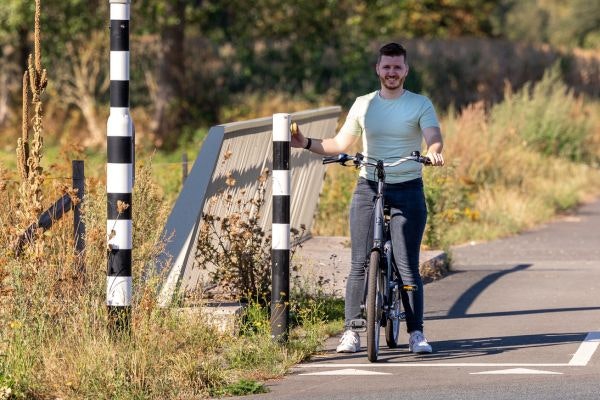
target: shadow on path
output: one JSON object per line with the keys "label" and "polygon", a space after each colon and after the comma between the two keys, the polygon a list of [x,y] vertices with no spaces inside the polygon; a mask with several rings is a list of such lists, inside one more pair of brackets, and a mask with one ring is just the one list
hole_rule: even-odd
{"label": "shadow on path", "polygon": [[495,312],[479,313],[460,315],[450,315],[425,317],[426,321],[468,318],[475,318],[498,317],[510,316],[527,315],[539,314],[558,313],[566,312],[587,311],[600,311],[600,306],[596,307],[580,307],[562,308],[542,309],[520,310]]}
{"label": "shadow on path", "polygon": [[[418,361],[445,361],[455,359],[464,359],[505,353],[527,348],[540,348],[562,344],[581,343],[589,332],[574,332],[572,333],[554,333],[495,337],[472,338],[461,340],[437,341],[432,343],[435,349],[435,353],[419,355],[410,353],[406,345],[393,349],[389,349],[385,346],[381,348],[378,363],[388,363]],[[357,360],[365,361],[367,355],[364,351],[354,354],[336,354],[333,350],[321,361],[328,362],[346,362],[351,363]],[[319,358],[312,361],[319,362]]]}
{"label": "shadow on path", "polygon": [[520,264],[510,269],[498,271],[488,275],[472,286],[461,295],[447,313],[447,317],[450,318],[466,316],[466,312],[480,294],[500,278],[508,274],[522,271],[532,266],[532,264]]}

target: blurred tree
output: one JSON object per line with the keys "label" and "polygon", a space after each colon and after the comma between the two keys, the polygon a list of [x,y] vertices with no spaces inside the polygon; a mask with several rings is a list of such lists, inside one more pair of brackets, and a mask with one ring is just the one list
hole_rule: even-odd
{"label": "blurred tree", "polygon": [[[377,47],[384,41],[417,38],[445,39],[460,36],[505,37],[512,40],[592,47],[600,43],[600,2],[585,0],[562,1],[558,0],[367,0],[360,2],[349,0],[227,0],[132,0],[132,33],[131,97],[133,106],[147,108],[152,114],[151,127],[158,139],[157,144],[174,146],[181,131],[202,123],[214,123],[223,105],[248,93],[280,92],[310,102],[338,102],[346,106],[357,95],[378,85],[373,69]],[[43,56],[49,72],[50,85],[59,74],[61,83],[72,84],[55,88],[59,96],[66,93],[81,110],[91,130],[99,131],[103,123],[95,117],[90,101],[105,102],[105,70],[94,65],[107,66],[108,58],[101,44],[103,31],[107,42],[108,0],[44,0],[42,20]],[[29,49],[33,4],[32,0],[0,0],[0,125],[9,115],[11,95],[20,84],[20,77]],[[412,89],[419,90],[422,81],[436,81],[414,69],[408,83]],[[85,73],[98,74],[85,85]],[[87,99],[85,106],[78,99]]]}
{"label": "blurred tree", "polygon": [[153,34],[157,34],[159,38],[158,58],[155,67],[155,76],[154,111],[151,128],[157,139],[156,144],[170,148],[177,144],[178,135],[184,122],[184,112],[183,108],[184,100],[184,71],[185,57],[184,50],[186,19],[186,7],[199,6],[201,2],[190,0],[144,0],[139,2],[136,9],[142,17],[137,23],[136,32],[144,31]]}
{"label": "blurred tree", "polygon": [[571,10],[571,25],[574,29],[573,35],[575,44],[580,47],[596,48],[600,48],[600,1],[578,0],[574,0]]}
{"label": "blurred tree", "polygon": [[302,93],[303,97],[310,99],[325,96],[332,100],[347,104],[356,94],[372,88],[377,81],[373,72],[375,42],[412,37],[449,37],[459,35],[492,35],[493,29],[488,16],[495,11],[497,1],[488,0],[444,0],[440,1],[394,0],[372,0],[361,2],[346,0],[317,0],[302,2],[287,0],[255,0],[250,7],[246,0],[232,0],[225,3],[213,0],[205,2],[204,25],[206,34],[230,45],[233,52],[228,52],[230,71],[227,77],[230,90],[277,90],[289,93]]}
{"label": "blurred tree", "polygon": [[[42,50],[43,64],[47,66],[51,86],[57,72],[66,73],[71,69],[70,60],[67,54],[67,44],[74,38],[88,36],[101,27],[107,13],[98,12],[109,7],[100,7],[100,0],[43,0],[42,5],[41,24]],[[19,100],[21,76],[27,64],[27,56],[31,52],[33,31],[33,21],[35,2],[28,0],[1,0],[0,5],[0,64],[2,68],[0,75],[0,80],[8,83],[0,91],[0,126],[3,121],[2,109],[5,103],[11,103],[12,109]],[[65,102],[64,106],[68,107],[71,103]],[[4,120],[8,114],[4,113]]]}
{"label": "blurred tree", "polygon": [[545,43],[557,46],[596,48],[600,47],[600,2],[587,0],[572,0],[567,2],[560,0],[502,0],[499,8],[503,10],[501,18],[497,20],[496,32],[514,41],[525,41],[533,43]]}
{"label": "blurred tree", "polygon": [[493,27],[490,20],[490,16],[497,8],[498,2],[494,0],[405,0],[401,1],[388,1],[383,11],[387,20],[385,25],[397,32],[402,32],[409,37],[435,37],[440,38],[472,35],[479,36],[491,36],[493,32]]}
{"label": "blurred tree", "polygon": [[11,110],[15,108],[20,90],[21,75],[27,64],[27,58],[30,51],[30,44],[28,40],[29,32],[33,19],[35,3],[16,0],[5,0],[0,3],[0,126],[4,125],[11,115],[15,115]]}
{"label": "blurred tree", "polygon": [[[108,9],[107,2],[99,0],[43,0],[42,5],[42,13],[41,17],[43,54],[45,58],[44,63],[57,62],[63,54],[67,42],[73,37],[99,29],[105,25]],[[0,42],[4,45],[10,44],[20,49],[20,66],[25,68],[31,42],[32,28],[35,2],[30,0],[1,0],[0,5]]]}
{"label": "blurred tree", "polygon": [[76,37],[66,43],[65,56],[69,61],[63,68],[56,69],[54,73],[57,93],[59,89],[61,104],[76,106],[81,112],[86,124],[88,133],[81,142],[84,146],[97,147],[103,145],[106,141],[106,120],[99,114],[99,107],[106,107],[106,103],[102,104],[101,100],[107,96],[110,80],[106,56],[109,52],[109,44],[106,33],[102,31],[96,31],[85,36]]}

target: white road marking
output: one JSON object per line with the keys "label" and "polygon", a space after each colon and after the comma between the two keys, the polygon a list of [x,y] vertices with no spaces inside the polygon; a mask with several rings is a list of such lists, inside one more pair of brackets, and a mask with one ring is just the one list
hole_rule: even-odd
{"label": "white road marking", "polygon": [[590,332],[586,337],[579,347],[577,351],[573,356],[569,363],[570,366],[586,366],[589,361],[600,344],[600,332]]}
{"label": "white road marking", "polygon": [[361,368],[379,368],[402,367],[561,367],[572,366],[567,363],[440,363],[418,362],[406,362],[404,363],[383,363],[361,364],[328,363],[300,365],[296,368],[306,369],[315,368],[348,368],[352,367]]}
{"label": "white road marking", "polygon": [[319,375],[324,376],[322,375],[337,376],[353,376],[376,375],[391,375],[390,373],[370,371],[354,369],[343,369],[341,370],[326,371],[320,372],[310,373],[306,373],[298,374],[304,376]]}
{"label": "white road marking", "polygon": [[512,369],[499,370],[493,371],[475,372],[469,374],[546,374],[559,375],[564,373],[549,371],[537,370],[522,368],[514,368]]}
{"label": "white road marking", "polygon": [[[600,331],[588,333],[576,352],[568,363],[465,363],[437,363],[424,361],[418,362],[388,363],[373,363],[369,364],[349,363],[316,363],[299,365],[295,368],[303,369],[320,368],[384,368],[407,367],[508,367],[515,367],[512,371],[524,369],[524,367],[578,367],[587,365],[600,344]],[[546,373],[559,374],[554,372],[544,371],[540,372],[541,373]]]}

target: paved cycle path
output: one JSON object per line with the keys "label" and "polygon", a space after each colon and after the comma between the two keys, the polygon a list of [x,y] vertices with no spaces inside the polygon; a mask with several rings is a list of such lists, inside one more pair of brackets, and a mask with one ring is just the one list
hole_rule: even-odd
{"label": "paved cycle path", "polygon": [[425,330],[435,352],[430,355],[414,355],[408,352],[405,332],[401,338],[404,344],[396,349],[382,348],[379,363],[369,363],[365,354],[366,338],[362,337],[363,352],[353,354],[335,354],[336,338],[330,338],[322,354],[298,366],[285,378],[267,383],[271,393],[247,397],[254,399],[497,399],[600,399],[600,291],[600,200],[582,207],[575,213],[517,236],[482,244],[460,246],[453,249],[453,272],[446,277],[425,286],[426,303]]}

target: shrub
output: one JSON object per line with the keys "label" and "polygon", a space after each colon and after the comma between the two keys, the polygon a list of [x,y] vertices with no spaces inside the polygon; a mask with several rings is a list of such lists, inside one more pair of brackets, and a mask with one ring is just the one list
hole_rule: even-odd
{"label": "shrub", "polygon": [[[220,294],[226,298],[238,299],[243,298],[258,298],[268,292],[270,284],[271,250],[271,237],[265,233],[260,222],[260,212],[264,201],[264,197],[268,174],[268,170],[264,170],[260,178],[257,193],[253,198],[247,199],[240,197],[234,199],[234,195],[226,191],[220,198],[228,204],[231,210],[227,216],[222,218],[204,214],[202,219],[195,258],[195,262],[202,268],[210,271],[211,280],[218,285]],[[235,185],[235,181],[231,178],[226,181],[230,188]],[[242,190],[240,196],[245,196],[246,192]]]}
{"label": "shrub", "polygon": [[583,110],[583,98],[575,96],[562,80],[558,63],[548,69],[541,80],[534,85],[530,83],[514,94],[509,90],[505,90],[505,100],[491,108],[491,120],[493,124],[500,124],[516,130],[523,141],[524,147],[550,157],[564,157],[574,161],[591,162],[596,155],[586,145],[586,139],[590,134],[592,128],[586,114]]}

